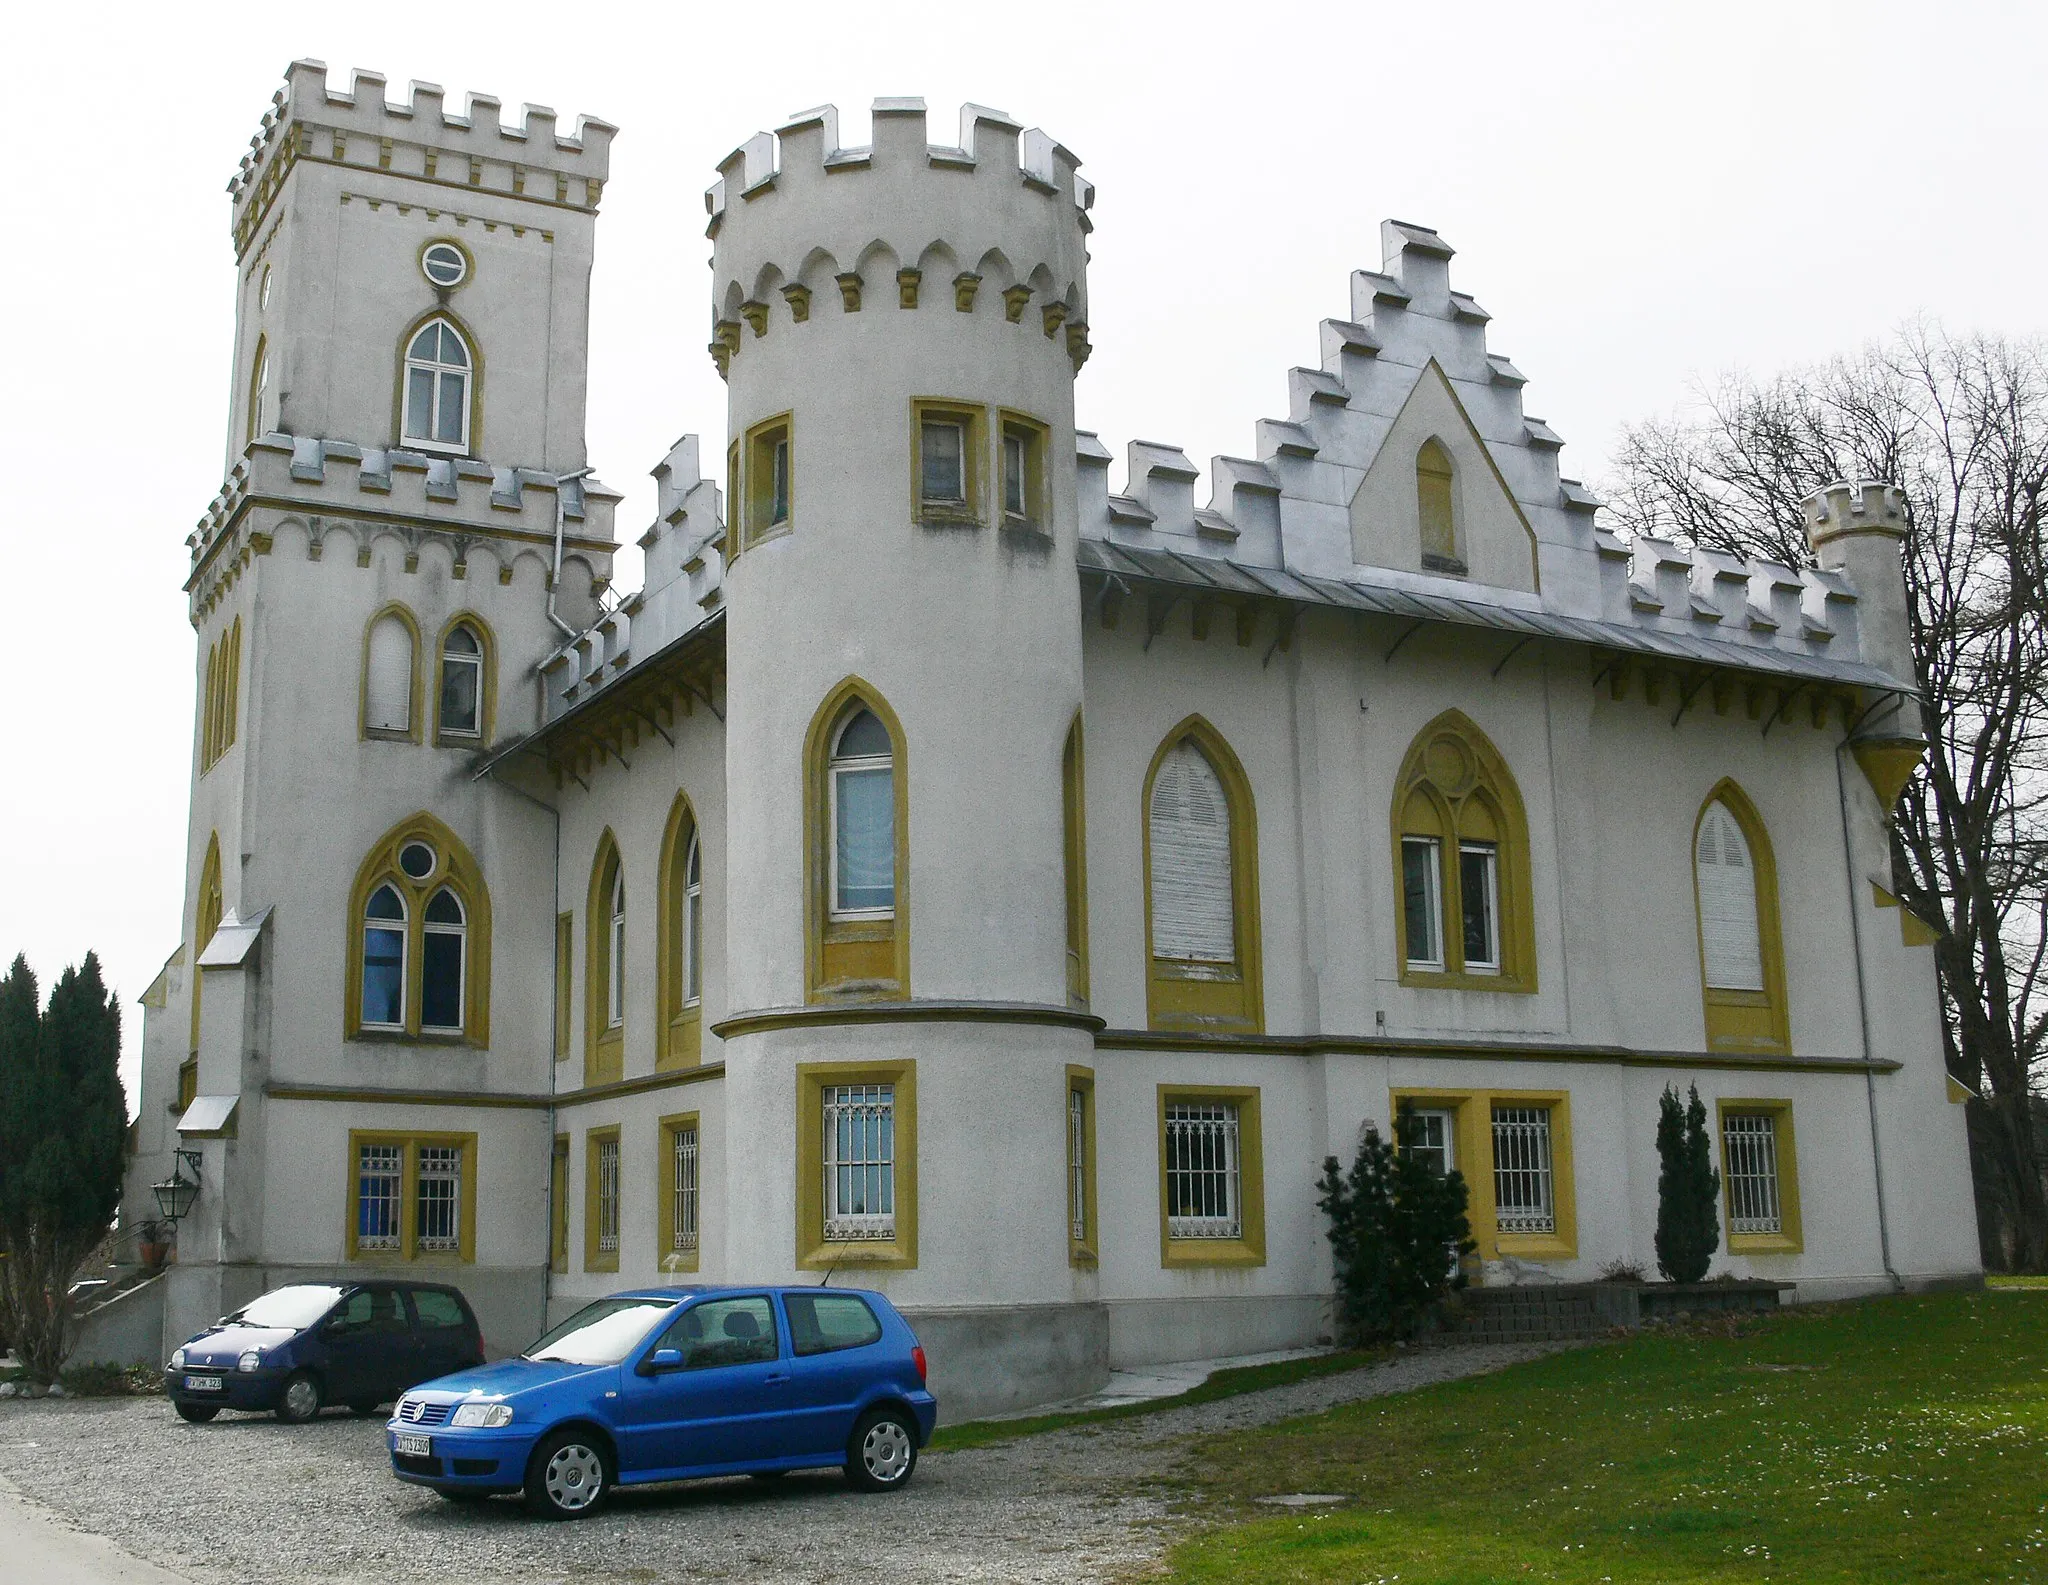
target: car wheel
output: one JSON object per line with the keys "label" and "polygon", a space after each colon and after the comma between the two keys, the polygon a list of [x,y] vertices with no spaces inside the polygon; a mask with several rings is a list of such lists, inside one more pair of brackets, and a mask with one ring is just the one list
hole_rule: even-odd
{"label": "car wheel", "polygon": [[908,1482],[917,1462],[917,1440],[915,1428],[902,1410],[881,1407],[860,1418],[849,1442],[845,1472],[850,1483],[861,1490],[876,1492],[899,1490]]}
{"label": "car wheel", "polygon": [[214,1405],[179,1403],[174,1404],[175,1410],[181,1419],[194,1424],[202,1424],[212,1421],[219,1412],[219,1407]]}
{"label": "car wheel", "polygon": [[301,1424],[316,1418],[322,1405],[322,1396],[319,1382],[308,1372],[300,1371],[293,1374],[285,1383],[275,1410],[278,1419],[289,1424]]}
{"label": "car wheel", "polygon": [[593,1433],[571,1428],[546,1437],[536,1449],[530,1462],[525,1487],[526,1504],[535,1514],[552,1519],[577,1519],[589,1517],[601,1508],[614,1478],[609,1449]]}

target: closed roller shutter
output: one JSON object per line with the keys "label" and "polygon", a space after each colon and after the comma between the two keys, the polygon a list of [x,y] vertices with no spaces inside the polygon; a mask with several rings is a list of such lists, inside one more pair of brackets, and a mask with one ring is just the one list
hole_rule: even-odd
{"label": "closed roller shutter", "polygon": [[1701,932],[1706,985],[1720,989],[1756,991],[1764,990],[1754,865],[1747,839],[1733,814],[1719,801],[1710,806],[1700,824],[1696,861]]}
{"label": "closed roller shutter", "polygon": [[1149,814],[1150,827],[1153,953],[1156,958],[1225,964],[1235,962],[1230,816],[1225,790],[1211,763],[1193,743],[1184,741],[1171,750],[1155,779]]}
{"label": "closed roller shutter", "polygon": [[366,726],[372,730],[409,731],[412,694],[413,643],[410,631],[398,617],[389,615],[379,620],[370,634],[366,688]]}

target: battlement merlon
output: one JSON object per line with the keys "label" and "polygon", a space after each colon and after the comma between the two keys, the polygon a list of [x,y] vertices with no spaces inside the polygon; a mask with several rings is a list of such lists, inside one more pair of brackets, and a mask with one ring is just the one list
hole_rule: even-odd
{"label": "battlement merlon", "polygon": [[357,70],[347,92],[331,87],[322,61],[294,60],[229,184],[238,252],[289,166],[300,158],[393,172],[453,187],[490,191],[562,207],[595,211],[609,172],[609,145],[618,128],[596,117],[579,116],[573,137],[557,132],[557,112],[545,106],[524,105],[519,125],[502,124],[498,98],[471,93],[462,114],[449,112],[439,85],[412,81],[408,103],[388,103],[382,74]]}
{"label": "battlement merlon", "polygon": [[[922,99],[882,99],[872,105],[873,141],[866,147],[841,146],[838,113],[832,105],[801,112],[770,133],[760,132],[727,155],[705,197],[714,252],[714,291],[722,314],[736,284],[740,299],[780,306],[762,282],[802,282],[809,294],[804,306],[837,295],[831,274],[817,280],[816,259],[829,255],[836,274],[858,274],[865,291],[893,290],[898,283],[872,279],[865,263],[880,249],[894,259],[889,269],[922,267],[917,291],[971,311],[978,296],[1001,311],[1004,291],[1026,286],[1031,321],[1057,302],[1060,322],[1085,322],[1084,280],[1092,185],[1078,174],[1079,159],[1050,136],[999,111],[970,104],[961,109],[957,143],[930,141]],[[933,251],[943,251],[945,278],[933,275]]]}

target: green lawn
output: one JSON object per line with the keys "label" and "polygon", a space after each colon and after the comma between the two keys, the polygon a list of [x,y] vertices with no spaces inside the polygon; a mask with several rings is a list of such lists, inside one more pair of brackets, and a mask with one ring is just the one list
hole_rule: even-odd
{"label": "green lawn", "polygon": [[[1190,1470],[1196,1514],[1220,1522],[1173,1551],[1174,1578],[1185,1581],[1342,1581],[1349,1585],[1463,1585],[1515,1581],[2048,1581],[2048,1292],[2020,1290],[1891,1299],[1790,1311],[1778,1317],[1574,1350],[1502,1373],[1220,1439],[1197,1450]],[[1351,1500],[1327,1509],[1275,1511],[1250,1499],[1282,1493],[1344,1493]]]}

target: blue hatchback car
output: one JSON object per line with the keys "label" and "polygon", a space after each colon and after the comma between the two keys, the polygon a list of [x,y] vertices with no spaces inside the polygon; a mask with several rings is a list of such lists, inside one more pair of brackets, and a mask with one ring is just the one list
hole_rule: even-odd
{"label": "blue hatchback car", "polygon": [[522,1491],[532,1511],[551,1518],[582,1518],[596,1512],[614,1486],[738,1474],[768,1476],[798,1469],[841,1466],[854,1486],[876,1492],[903,1488],[936,1424],[937,1403],[926,1387],[926,1358],[908,1324],[881,1293],[844,1288],[663,1287],[626,1292],[589,1304],[521,1356],[453,1374],[407,1391],[387,1426],[387,1443],[396,1476],[456,1500]]}

